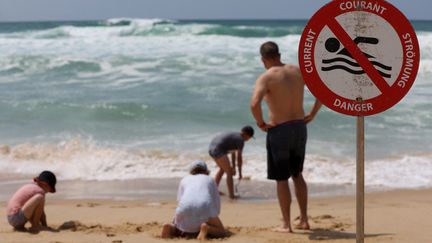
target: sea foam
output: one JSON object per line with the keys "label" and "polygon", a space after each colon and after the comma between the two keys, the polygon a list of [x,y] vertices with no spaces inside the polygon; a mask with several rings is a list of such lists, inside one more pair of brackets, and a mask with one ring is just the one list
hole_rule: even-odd
{"label": "sea foam", "polygon": [[[52,170],[62,179],[99,180],[121,180],[145,178],[177,178],[186,176],[189,162],[200,159],[206,161],[214,174],[218,167],[205,152],[195,152],[191,151],[180,153],[175,151],[115,148],[98,145],[91,141],[85,141],[77,138],[54,144],[45,143],[37,144],[28,143],[16,145],[9,148],[3,145],[0,151],[0,169],[4,172],[24,174],[33,174],[37,171],[48,169]],[[366,160],[365,169],[365,184],[370,187],[390,189],[397,188],[419,188],[432,186],[432,179],[431,175],[432,167],[432,154],[418,154],[373,160]],[[355,185],[356,164],[354,159],[335,159],[311,154],[306,156],[304,168],[304,176],[309,183],[323,185]],[[253,180],[261,181],[266,180],[266,161],[264,153],[254,154],[249,152],[245,154],[243,170],[243,175]]]}

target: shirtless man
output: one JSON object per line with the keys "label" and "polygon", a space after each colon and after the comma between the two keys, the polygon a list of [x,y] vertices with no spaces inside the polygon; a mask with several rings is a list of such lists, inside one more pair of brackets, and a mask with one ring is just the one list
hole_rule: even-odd
{"label": "shirtless man", "polygon": [[[278,232],[292,232],[290,220],[290,213],[291,195],[288,180],[291,177],[294,183],[296,195],[300,210],[300,223],[295,228],[306,230],[310,228],[307,216],[307,186],[302,174],[307,134],[306,123],[311,122],[322,105],[317,99],[309,115],[305,115],[303,107],[304,91],[304,82],[301,72],[298,67],[282,63],[280,57],[278,46],[273,42],[265,42],[260,49],[263,64],[267,70],[257,79],[256,84],[251,100],[251,110],[259,128],[263,131],[267,133],[267,163],[268,179],[277,181],[277,193],[283,219],[283,224],[274,230]],[[264,121],[261,105],[263,98],[269,107],[268,122]]]}

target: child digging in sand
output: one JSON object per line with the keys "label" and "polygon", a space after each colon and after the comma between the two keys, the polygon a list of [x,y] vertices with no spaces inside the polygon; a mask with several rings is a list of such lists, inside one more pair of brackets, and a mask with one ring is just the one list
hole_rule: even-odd
{"label": "child digging in sand", "polygon": [[202,161],[195,161],[190,168],[190,175],[182,179],[179,186],[177,198],[178,205],[176,211],[173,223],[164,225],[162,230],[161,237],[166,238],[180,237],[195,238],[199,240],[204,240],[208,237],[224,237],[226,232],[222,223],[218,216],[220,212],[220,198],[216,183],[209,175],[206,163]]}
{"label": "child digging in sand", "polygon": [[[250,126],[244,126],[240,132],[228,132],[220,134],[213,138],[209,146],[209,154],[218,165],[219,169],[215,176],[215,180],[217,185],[219,185],[223,175],[226,174],[226,182],[228,190],[229,196],[232,200],[237,198],[234,194],[234,188],[233,177],[235,174],[235,156],[237,159],[237,164],[238,168],[239,180],[243,179],[242,178],[242,167],[243,161],[242,157],[243,149],[245,142],[250,140],[254,134],[254,129]],[[229,153],[237,155],[232,157],[232,166],[230,163],[228,156]]]}
{"label": "child digging in sand", "polygon": [[9,201],[7,207],[7,218],[10,225],[14,227],[15,230],[25,230],[25,224],[29,221],[31,225],[30,231],[36,233],[42,230],[48,230],[46,215],[44,210],[45,200],[45,194],[48,192],[55,193],[56,177],[51,171],[43,171],[39,176],[33,179],[34,183],[27,184],[18,189]]}

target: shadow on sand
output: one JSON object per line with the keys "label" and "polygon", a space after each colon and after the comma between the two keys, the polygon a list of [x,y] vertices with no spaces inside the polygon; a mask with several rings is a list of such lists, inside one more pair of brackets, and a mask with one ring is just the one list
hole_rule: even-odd
{"label": "shadow on sand", "polygon": [[[348,239],[356,239],[356,233],[345,232],[329,229],[319,228],[315,228],[317,229],[312,229],[308,232],[302,233],[308,235],[309,240],[329,240]],[[379,237],[382,236],[390,236],[395,234],[389,233],[381,233],[379,234],[365,234],[365,238]]]}

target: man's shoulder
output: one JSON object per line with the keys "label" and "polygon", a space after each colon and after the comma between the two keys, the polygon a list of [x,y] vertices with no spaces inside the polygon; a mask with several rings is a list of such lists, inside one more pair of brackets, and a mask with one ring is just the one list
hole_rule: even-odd
{"label": "man's shoulder", "polygon": [[273,75],[283,71],[284,70],[284,66],[276,66],[269,68],[266,72],[266,74],[271,75]]}
{"label": "man's shoulder", "polygon": [[286,64],[282,66],[277,66],[269,68],[263,75],[270,76],[272,76],[284,74],[295,74],[300,72],[300,70],[298,66],[291,64]]}
{"label": "man's shoulder", "polygon": [[299,66],[292,64],[285,64],[283,68],[285,72],[290,73],[299,73],[301,72]]}
{"label": "man's shoulder", "polygon": [[259,80],[262,82],[266,83],[278,76],[281,73],[282,69],[281,67],[271,67],[263,73],[262,74]]}

